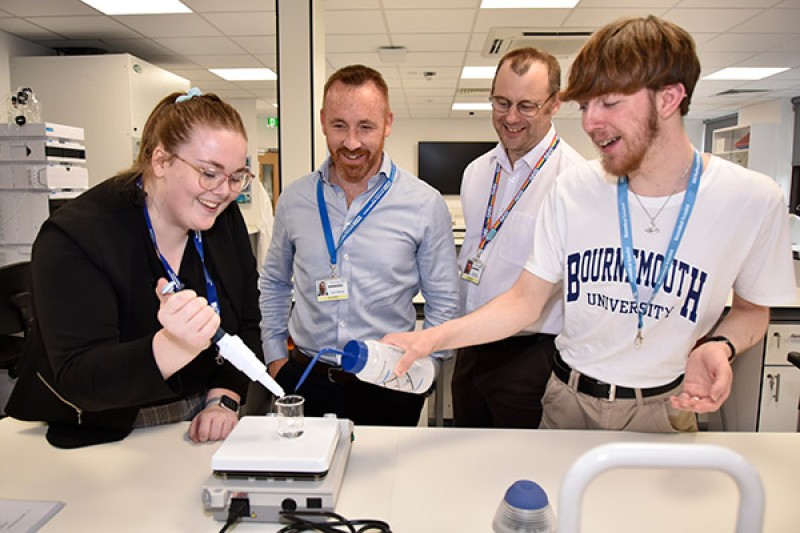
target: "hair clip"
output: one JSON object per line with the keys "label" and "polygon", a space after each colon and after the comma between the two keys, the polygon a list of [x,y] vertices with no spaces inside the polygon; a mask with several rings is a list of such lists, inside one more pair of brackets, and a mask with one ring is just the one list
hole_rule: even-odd
{"label": "hair clip", "polygon": [[200,96],[203,94],[199,88],[193,87],[184,95],[180,95],[175,99],[175,103],[180,103],[192,99],[193,97]]}

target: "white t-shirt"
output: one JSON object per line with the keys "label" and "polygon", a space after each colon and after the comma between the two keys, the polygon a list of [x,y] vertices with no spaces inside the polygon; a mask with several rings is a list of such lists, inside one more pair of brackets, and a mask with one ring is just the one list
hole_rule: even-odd
{"label": "white t-shirt", "polygon": [[[696,203],[663,287],[647,306],[685,194],[674,194],[656,219],[659,233],[644,232],[651,222],[630,191],[628,196],[640,302],[645,304],[644,341],[638,349],[634,347],[638,319],[637,306],[622,263],[617,205],[617,177],[606,174],[597,160],[570,168],[557,179],[538,217],[535,251],[524,268],[551,283],[564,282],[565,324],[556,342],[564,361],[579,371],[600,380],[629,387],[651,387],[666,384],[684,371],[686,358],[697,340],[711,330],[723,311],[732,287],[740,297],[758,305],[769,306],[793,302],[795,293],[787,211],[781,189],[771,178],[712,156],[701,177]],[[639,197],[652,216],[656,214],[667,198]]]}
{"label": "white t-shirt", "polygon": [[[532,250],[536,216],[556,177],[562,170],[585,159],[562,139],[509,214],[497,234],[487,245],[481,255],[484,268],[479,285],[463,279],[459,281],[462,313],[469,313],[510,288],[518,278]],[[497,165],[501,166],[501,171],[492,222],[498,219],[557,134],[553,126],[542,141],[516,162],[513,169],[504,148],[500,145],[475,160],[465,169],[461,190],[461,200],[466,226],[466,232],[459,256],[459,266],[462,272],[467,261],[475,257],[482,234],[489,195]],[[562,305],[558,290],[547,304],[539,320],[524,329],[525,333],[560,333],[562,325]]]}

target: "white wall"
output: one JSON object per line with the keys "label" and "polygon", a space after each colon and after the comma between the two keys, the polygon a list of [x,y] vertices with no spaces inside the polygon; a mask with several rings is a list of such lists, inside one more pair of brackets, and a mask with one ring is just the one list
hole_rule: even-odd
{"label": "white wall", "polygon": [[[16,37],[2,31],[0,31],[0,96],[4,99],[3,103],[4,109],[6,104],[5,99],[10,92],[18,87],[11,87],[10,80],[10,58],[17,56],[31,56],[54,55],[53,51],[30,42]],[[5,123],[5,117],[1,118]]]}

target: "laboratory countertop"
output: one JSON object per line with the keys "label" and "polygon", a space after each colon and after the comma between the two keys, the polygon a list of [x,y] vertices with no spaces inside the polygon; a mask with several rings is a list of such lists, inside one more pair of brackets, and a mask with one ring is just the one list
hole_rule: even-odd
{"label": "laboratory countertop", "polygon": [[[493,515],[507,487],[517,479],[534,479],[546,490],[558,514],[560,489],[566,470],[586,451],[606,443],[623,442],[716,444],[738,452],[757,469],[766,490],[765,533],[797,532],[800,519],[798,480],[800,473],[800,433],[709,433],[662,435],[593,431],[499,430],[447,428],[356,427],[352,450],[336,511],[350,518],[370,518],[388,521],[395,533],[490,532]],[[194,444],[186,439],[186,423],[136,430],[124,441],[73,450],[59,450],[46,443],[44,425],[7,419],[0,421],[0,453],[2,457],[0,499],[60,500],[67,504],[41,530],[46,532],[206,532],[219,531],[222,525],[203,510],[200,491],[210,473],[210,459],[219,444]],[[641,468],[609,471],[596,478],[583,495],[583,533],[610,532],[734,532],[739,496],[735,483],[726,474],[709,470],[665,470]],[[277,532],[278,524],[239,523],[232,531]]]}

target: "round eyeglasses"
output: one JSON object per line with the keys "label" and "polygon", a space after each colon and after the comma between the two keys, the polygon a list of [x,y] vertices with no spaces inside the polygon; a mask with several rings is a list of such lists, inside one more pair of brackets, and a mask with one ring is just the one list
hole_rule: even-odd
{"label": "round eyeglasses", "polygon": [[238,170],[228,174],[219,169],[211,167],[204,168],[189,162],[177,154],[172,154],[176,158],[195,170],[199,173],[198,183],[204,189],[210,191],[216,189],[227,179],[230,190],[237,193],[249,186],[255,176],[247,169]]}
{"label": "round eyeglasses", "polygon": [[532,118],[538,115],[541,109],[549,100],[555,96],[556,92],[552,92],[542,103],[537,103],[525,100],[515,103],[502,96],[492,96],[489,98],[493,110],[500,113],[508,113],[513,106],[516,106],[517,111],[520,115],[528,118]]}

